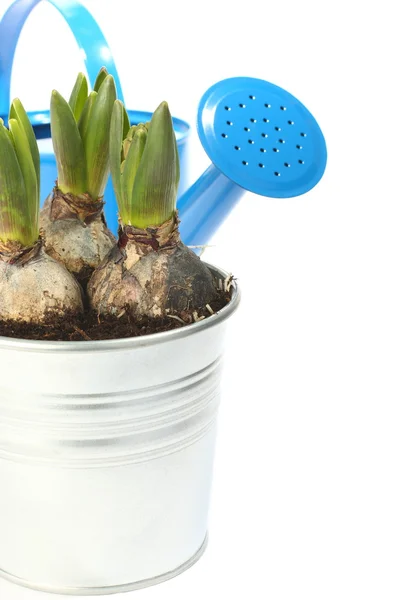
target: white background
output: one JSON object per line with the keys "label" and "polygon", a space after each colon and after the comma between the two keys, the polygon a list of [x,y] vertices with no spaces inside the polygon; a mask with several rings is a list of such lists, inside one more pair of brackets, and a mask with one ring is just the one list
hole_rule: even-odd
{"label": "white background", "polygon": [[[212,83],[229,76],[246,75],[262,78],[284,87],[300,99],[317,118],[326,137],[329,156],[325,177],[311,193],[292,200],[273,200],[246,194],[216,235],[203,258],[236,274],[243,293],[242,307],[230,326],[210,523],[210,546],[199,564],[172,581],[123,597],[138,600],[193,600],[234,597],[277,600],[400,599],[400,523],[399,294],[400,238],[399,38],[395,2],[286,0],[277,2],[247,1],[154,2],[85,0],[108,39],[119,70],[128,107],[151,111],[165,98],[174,114],[194,124],[198,99]],[[45,109],[53,86],[67,95],[82,64],[73,39],[55,10],[44,6],[36,9],[23,33],[17,52],[12,95],[18,94],[29,109]],[[0,600],[51,600],[48,595],[27,591],[0,582]],[[191,145],[191,172],[193,180],[209,164],[194,130]],[[10,2],[0,0],[0,15]]]}

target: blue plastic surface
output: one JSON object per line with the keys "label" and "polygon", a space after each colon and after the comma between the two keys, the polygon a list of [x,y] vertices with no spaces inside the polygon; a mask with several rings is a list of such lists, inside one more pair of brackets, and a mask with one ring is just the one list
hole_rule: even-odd
{"label": "blue plastic surface", "polygon": [[[87,9],[75,0],[46,0],[58,10],[69,26],[83,54],[90,84],[92,88],[100,67],[105,66],[115,80],[118,97],[123,100],[122,89],[114,61],[107,43],[98,25]],[[0,22],[0,117],[7,121],[10,101],[10,92],[11,76],[15,50],[22,28],[33,9],[43,0],[16,0],[8,9]],[[40,149],[41,167],[41,196],[42,202],[51,191],[57,177],[55,157],[51,149],[50,134],[50,116],[48,110],[28,113],[38,140],[48,139],[49,143],[45,143],[46,149]],[[173,122],[178,144],[181,166],[181,179],[179,189],[180,194],[184,192],[188,186],[187,173],[187,142],[190,129],[189,125],[182,120],[174,118]],[[106,219],[111,230],[116,234],[118,226],[116,201],[110,178],[104,194]],[[152,116],[150,112],[128,111],[132,124],[149,120]]]}

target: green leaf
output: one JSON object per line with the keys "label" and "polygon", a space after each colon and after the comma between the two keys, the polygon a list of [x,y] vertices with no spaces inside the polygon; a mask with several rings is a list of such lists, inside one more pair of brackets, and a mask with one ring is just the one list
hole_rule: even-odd
{"label": "green leaf", "polygon": [[141,228],[160,225],[171,217],[176,209],[177,187],[176,183],[177,175],[177,160],[176,141],[170,112],[167,103],[163,101],[154,113],[150,123],[146,144],[136,176],[133,188],[133,204],[130,209],[130,218],[132,225]]}
{"label": "green leaf", "polygon": [[90,115],[95,101],[97,97],[97,92],[92,91],[87,98],[80,118],[78,123],[78,127],[82,140],[84,139],[87,133],[88,123],[89,125]]}
{"label": "green leaf", "polygon": [[3,126],[5,132],[9,137],[9,138],[15,148],[14,141],[13,137],[11,133],[4,125],[4,122],[2,118],[0,118],[0,127],[2,127]]}
{"label": "green leaf", "polygon": [[122,175],[122,189],[125,202],[124,210],[121,210],[120,216],[122,221],[126,224],[131,224],[129,217],[134,201],[132,195],[135,179],[142,157],[145,148],[147,137],[147,132],[144,126],[138,126],[135,132],[126,158]]}
{"label": "green leaf", "polygon": [[123,111],[123,138],[125,139],[129,131],[131,124],[130,126],[130,122],[128,114],[124,105],[122,103]]}
{"label": "green leaf", "polygon": [[24,108],[20,100],[17,98],[13,100],[11,105],[9,119],[16,119],[24,131],[28,141],[32,158],[34,164],[39,190],[40,188],[40,159],[38,146],[32,125]]}
{"label": "green leaf", "polygon": [[123,140],[124,120],[124,107],[121,101],[116,100],[113,107],[110,126],[109,156],[112,181],[115,194],[120,214],[124,207],[124,199],[122,193],[121,170],[121,153]]}
{"label": "green leaf", "polygon": [[88,187],[87,191],[94,200],[96,200],[103,195],[109,172],[109,150],[110,128],[111,115],[116,97],[116,89],[113,77],[109,74],[104,80],[99,89],[97,97],[91,110],[87,130],[83,140],[86,158],[88,182]]}
{"label": "green leaf", "polygon": [[26,227],[30,229],[30,233],[32,240],[37,239],[38,235],[39,201],[39,188],[35,168],[31,154],[28,140],[22,127],[16,119],[9,119],[9,127],[14,140],[15,150],[17,158],[22,174],[24,181],[26,193],[25,203],[26,207]]}
{"label": "green leaf", "polygon": [[18,162],[15,150],[5,127],[0,124],[0,238],[3,242],[12,241],[17,241],[27,246],[31,245],[35,240],[32,239],[32,229],[28,221],[25,204],[26,198],[26,191],[22,172]]}
{"label": "green leaf", "polygon": [[51,131],[54,150],[56,158],[58,175],[58,186],[62,192],[77,195],[84,194],[87,190],[87,179],[85,157],[84,149],[76,121],[69,105],[63,97],[55,90],[52,93],[50,110],[51,114]]}
{"label": "green leaf", "polygon": [[98,92],[101,86],[105,79],[108,75],[107,69],[104,67],[102,67],[99,72],[96,78],[93,89],[94,91]]}
{"label": "green leaf", "polygon": [[83,109],[85,105],[88,94],[88,85],[86,77],[83,73],[79,73],[78,75],[69,100],[69,104],[74,115],[76,122],[78,122],[82,113]]}
{"label": "green leaf", "polygon": [[13,137],[11,133],[4,125],[4,121],[0,118],[0,127],[3,126],[4,126],[5,133],[7,134],[9,138],[12,143],[14,148],[15,148],[15,145]]}
{"label": "green leaf", "polygon": [[132,140],[139,125],[134,125],[132,126],[131,126],[128,132],[124,137],[123,145],[122,150],[122,158],[125,160],[128,154]]}

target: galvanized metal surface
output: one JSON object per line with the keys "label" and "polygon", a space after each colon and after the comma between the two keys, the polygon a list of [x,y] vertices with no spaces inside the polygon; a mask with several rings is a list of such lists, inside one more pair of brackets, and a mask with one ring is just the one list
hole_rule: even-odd
{"label": "galvanized metal surface", "polygon": [[[224,332],[228,320],[239,304],[239,292],[235,286],[231,303],[217,314],[205,320],[178,330],[134,339],[96,342],[37,342],[0,338],[0,574],[18,583],[38,589],[63,593],[94,595],[128,590],[160,582],[191,566],[204,550],[212,473]],[[223,279],[227,274],[217,271]]]}

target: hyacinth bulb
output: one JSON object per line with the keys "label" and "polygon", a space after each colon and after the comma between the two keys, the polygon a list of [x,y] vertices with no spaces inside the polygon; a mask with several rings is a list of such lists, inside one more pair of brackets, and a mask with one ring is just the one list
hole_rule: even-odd
{"label": "hyacinth bulb", "polygon": [[63,264],[85,285],[92,272],[115,243],[115,238],[106,226],[103,210],[103,195],[109,175],[109,149],[111,116],[116,96],[115,81],[103,67],[98,74],[93,91],[89,93],[87,79],[81,72],[78,76],[68,102],[55,89],[52,93],[50,109],[52,138],[57,167],[58,178],[54,189],[47,199],[40,216],[40,225],[47,253]]}
{"label": "hyacinth bulb", "polygon": [[0,316],[1,320],[23,321],[38,324],[42,323],[52,315],[61,316],[67,313],[80,313],[83,309],[81,290],[77,282],[65,268],[46,254],[41,243],[38,224],[40,189],[40,167],[38,147],[32,127],[21,102],[17,98],[11,105],[8,130],[0,119]]}
{"label": "hyacinth bulb", "polygon": [[150,122],[126,128],[126,112],[122,103],[116,100],[113,110],[110,133],[110,167],[114,189],[118,204],[121,224],[118,243],[94,272],[89,282],[88,293],[92,308],[99,313],[117,315],[127,310],[136,318],[148,317],[152,318],[172,316],[185,317],[195,314],[216,298],[217,291],[211,272],[190,249],[180,241],[176,204],[179,175],[179,157],[171,115],[167,102],[162,102],[154,113]]}

